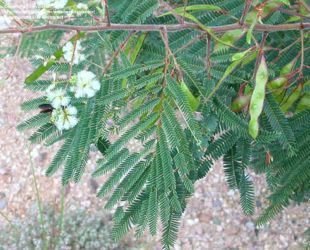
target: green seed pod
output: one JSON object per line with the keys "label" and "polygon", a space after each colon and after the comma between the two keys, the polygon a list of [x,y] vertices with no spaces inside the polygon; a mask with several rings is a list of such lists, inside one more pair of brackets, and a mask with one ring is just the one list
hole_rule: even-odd
{"label": "green seed pod", "polygon": [[286,102],[284,102],[281,106],[281,108],[283,112],[287,112],[292,106],[299,98],[301,94],[303,86],[301,85],[303,84],[299,84],[293,91],[287,99]]}
{"label": "green seed pod", "polygon": [[293,69],[295,65],[296,60],[295,59],[293,60],[289,63],[284,66],[280,71],[280,76],[284,76],[290,73]]}
{"label": "green seed pod", "polygon": [[275,99],[278,103],[281,103],[285,95],[285,90],[284,88],[280,88],[275,90],[272,92],[272,93]]}
{"label": "green seed pod", "polygon": [[196,111],[200,104],[200,100],[194,96],[190,90],[184,82],[181,82],[180,86],[181,86],[182,91],[183,91],[187,98],[189,103],[192,110],[192,111]]}
{"label": "green seed pod", "polygon": [[296,108],[296,112],[300,112],[304,110],[310,110],[310,94],[305,94],[300,100]]}
{"label": "green seed pod", "polygon": [[242,52],[240,52],[233,54],[232,59],[232,61],[235,61],[243,59],[247,54],[250,50],[252,48],[248,49]]}
{"label": "green seed pod", "polygon": [[283,77],[278,77],[272,80],[273,81],[268,82],[267,87],[271,89],[278,89],[286,85],[288,82],[287,78]]}
{"label": "green seed pod", "polygon": [[255,120],[251,119],[249,123],[249,133],[252,137],[253,138],[255,139],[258,135],[259,129],[259,124],[257,120]]}
{"label": "green seed pod", "polygon": [[246,95],[244,96],[240,96],[234,99],[234,101],[232,103],[231,107],[232,111],[237,112],[239,112],[243,110],[249,103],[251,97],[250,95]]}
{"label": "green seed pod", "polygon": [[251,118],[249,124],[249,133],[254,139],[257,137],[259,129],[258,119],[261,113],[262,113],[265,96],[265,90],[268,79],[268,71],[266,62],[264,57],[263,55],[257,71],[255,78],[255,87],[251,98],[250,105],[250,110],[249,108]]}

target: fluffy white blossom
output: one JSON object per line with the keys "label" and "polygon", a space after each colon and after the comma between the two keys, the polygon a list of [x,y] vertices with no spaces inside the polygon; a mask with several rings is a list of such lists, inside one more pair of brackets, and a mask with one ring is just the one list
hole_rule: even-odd
{"label": "fluffy white blossom", "polygon": [[71,89],[74,93],[76,98],[86,97],[89,98],[93,97],[100,88],[100,82],[96,79],[96,75],[93,73],[89,71],[83,70],[78,73],[76,77],[76,82],[73,84],[75,84]]}
{"label": "fluffy white blossom", "polygon": [[68,0],[38,0],[37,3],[37,5],[41,8],[49,8],[60,9],[64,8],[67,3]]}
{"label": "fluffy white blossom", "polygon": [[77,41],[75,51],[74,49],[74,45],[72,42],[68,42],[63,48],[64,55],[64,59],[68,62],[71,62],[73,54],[74,52],[73,64],[77,64],[81,61],[85,59],[85,56],[81,53],[82,49],[80,42],[81,41]]}
{"label": "fluffy white blossom", "polygon": [[82,3],[78,3],[76,7],[78,8],[76,9],[87,10],[88,8],[87,4]]}
{"label": "fluffy white blossom", "polygon": [[46,92],[47,96],[47,98],[51,104],[55,109],[59,108],[62,106],[68,106],[71,98],[67,95],[65,90],[63,89],[58,89],[54,88],[56,87],[54,84],[49,86]]}
{"label": "fluffy white blossom", "polygon": [[61,108],[55,109],[53,110],[51,120],[60,131],[65,130],[67,130],[76,126],[78,122],[77,113],[77,109],[73,106],[69,106],[65,108]]}

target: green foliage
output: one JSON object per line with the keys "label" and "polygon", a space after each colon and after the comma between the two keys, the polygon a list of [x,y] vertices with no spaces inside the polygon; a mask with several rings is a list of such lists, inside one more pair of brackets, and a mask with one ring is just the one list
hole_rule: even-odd
{"label": "green foliage", "polygon": [[[244,0],[213,0],[207,6],[203,0],[190,0],[186,9],[180,1],[173,5],[174,11],[163,9],[156,0],[132,0],[109,1],[110,18],[113,23],[130,24],[176,24],[176,19],[197,23],[200,28],[168,32],[166,41],[165,30],[158,32],[101,31],[77,34],[70,41],[80,41],[87,61],[71,65],[63,59],[63,46],[57,45],[64,32],[53,32],[50,37],[43,32],[23,37],[22,48],[26,57],[36,51],[37,57],[49,58],[45,60],[32,59],[36,69],[26,80],[26,87],[34,91],[45,91],[52,83],[69,90],[77,73],[86,69],[94,73],[100,83],[100,90],[90,98],[78,98],[70,92],[71,104],[77,108],[78,123],[72,129],[59,131],[48,113],[39,113],[19,125],[20,130],[37,128],[30,137],[31,142],[41,142],[48,146],[62,140],[62,145],[45,173],[50,176],[62,167],[62,181],[65,186],[71,181],[78,182],[83,176],[91,146],[95,145],[102,156],[92,176],[110,175],[98,190],[98,197],[107,197],[105,207],[109,209],[117,207],[114,217],[113,239],[119,240],[132,228],[140,237],[147,228],[153,236],[161,227],[163,248],[171,249],[177,237],[178,226],[188,198],[194,191],[194,183],[207,175],[215,160],[224,159],[224,169],[228,186],[239,191],[241,207],[246,215],[254,214],[254,187],[249,169],[259,173],[266,173],[266,178],[271,194],[269,198],[270,204],[258,220],[259,227],[268,222],[293,201],[302,202],[309,198],[309,172],[310,118],[308,106],[298,106],[299,101],[310,93],[306,83],[309,73],[309,58],[305,40],[301,51],[299,31],[270,32],[263,48],[259,48],[262,37],[253,24],[257,22],[267,23],[271,25],[288,22],[289,16],[269,6],[258,19],[256,9],[253,5],[245,19],[249,27],[248,31],[234,30],[219,34],[210,31],[209,26],[228,25],[240,18],[243,12]],[[255,60],[259,53],[263,53],[268,67],[269,82],[280,77],[285,77],[288,83],[276,89],[268,89],[266,64]],[[244,95],[252,96],[250,108],[246,106],[239,112],[232,111],[231,106],[234,99]],[[42,104],[49,103],[48,95],[25,102],[21,108],[26,111],[34,111]],[[135,153],[129,145],[134,140],[142,149]],[[283,75],[283,68],[293,60],[295,64]],[[92,24],[87,18],[76,21],[80,25]],[[108,140],[114,133],[119,137],[113,143]],[[60,80],[60,76],[68,75],[69,71],[71,79]],[[276,1],[276,6],[281,7],[284,1]],[[248,126],[250,118],[255,125],[250,125],[250,135]],[[193,108],[193,100],[199,100]]]}

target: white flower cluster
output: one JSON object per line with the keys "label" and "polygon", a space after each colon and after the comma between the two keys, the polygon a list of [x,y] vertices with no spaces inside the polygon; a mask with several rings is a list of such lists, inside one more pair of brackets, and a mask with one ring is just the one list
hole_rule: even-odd
{"label": "white flower cluster", "polygon": [[73,87],[71,87],[71,91],[75,93],[75,97],[78,98],[86,97],[89,98],[93,97],[100,88],[100,84],[98,80],[96,79],[96,75],[93,73],[89,71],[83,70],[77,74],[76,81]]}
{"label": "white flower cluster", "polygon": [[[74,50],[74,45],[72,42],[68,42],[63,48],[64,56],[64,58],[66,61],[71,63],[71,60],[73,64],[77,64],[82,61],[85,60],[85,56],[81,53],[82,49],[80,42],[81,41],[77,41],[76,44],[75,48]],[[73,62],[72,60],[73,58]]]}
{"label": "white flower cluster", "polygon": [[[54,108],[52,112],[51,120],[60,131],[67,130],[76,126],[78,122],[77,114],[77,110],[74,106],[70,105],[71,98],[68,94],[66,90],[61,88],[57,88],[55,84],[53,84],[47,88],[46,95],[48,100]],[[73,77],[72,84],[74,84],[70,89],[73,93],[76,98],[89,98],[93,97],[100,88],[100,82],[96,78],[95,74],[89,71],[83,70]]]}
{"label": "white flower cluster", "polygon": [[56,89],[56,85],[54,84],[52,85],[50,85],[47,90],[47,98],[53,107],[54,108],[59,109],[57,108],[61,108],[61,106],[68,106],[70,102],[70,97],[66,95],[66,91],[63,89]]}
{"label": "white flower cluster", "polygon": [[65,130],[72,128],[77,125],[78,121],[77,114],[77,109],[73,106],[69,105],[69,106],[61,108],[58,108],[53,110],[51,120],[60,131]]}
{"label": "white flower cluster", "polygon": [[76,7],[77,7],[77,9],[83,10],[87,10],[88,8],[87,4],[79,3],[78,3]]}
{"label": "white flower cluster", "polygon": [[77,109],[73,106],[70,105],[70,102],[71,98],[69,97],[64,89],[56,88],[56,84],[53,84],[47,88],[47,98],[48,100],[51,104],[54,109],[52,112],[52,115],[51,120],[60,131],[65,130],[67,130],[74,127],[78,122],[78,120],[76,116],[77,114]]}
{"label": "white flower cluster", "polygon": [[38,0],[37,3],[38,7],[43,8],[48,8],[61,9],[65,7],[67,3],[68,0]]}

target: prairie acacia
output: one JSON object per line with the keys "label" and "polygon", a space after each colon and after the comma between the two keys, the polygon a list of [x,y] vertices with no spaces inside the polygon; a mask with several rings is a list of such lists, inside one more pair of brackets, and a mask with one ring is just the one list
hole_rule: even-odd
{"label": "prairie acacia", "polygon": [[[160,221],[162,225],[162,240],[164,248],[170,248],[176,239],[179,220],[186,206],[186,200],[194,191],[194,183],[208,174],[214,160],[224,156],[224,168],[229,188],[240,190],[240,200],[243,211],[247,214],[254,214],[254,187],[248,172],[250,168],[259,173],[265,173],[271,192],[270,205],[256,222],[259,226],[265,224],[292,201],[305,201],[309,195],[309,153],[310,137],[309,84],[308,29],[309,8],[304,1],[283,1],[279,0],[263,1],[219,0],[208,1],[208,5],[198,0],[188,1],[187,6],[181,1],[169,2],[152,0],[112,1],[107,5],[95,2],[88,7],[94,12],[93,19],[79,18],[64,24],[45,24],[43,19],[29,27],[11,27],[0,31],[0,33],[25,32],[20,48],[23,55],[31,57],[36,69],[25,79],[26,87],[35,91],[44,91],[53,84],[58,92],[56,104],[63,110],[72,105],[77,108],[75,125],[68,123],[61,134],[55,126],[63,128],[45,113],[40,113],[19,125],[19,129],[37,128],[30,140],[51,145],[59,141],[64,141],[47,170],[49,176],[63,166],[62,180],[64,185],[71,181],[79,181],[84,172],[91,144],[95,144],[103,156],[93,174],[94,178],[110,172],[110,177],[98,191],[99,198],[111,192],[106,208],[117,206],[113,238],[119,239],[134,226],[140,236],[148,227],[152,234],[156,233]],[[39,105],[49,102],[53,105],[54,99],[44,96],[25,102],[22,107],[25,111],[37,109]],[[138,153],[128,150],[128,142],[133,139],[138,140],[143,147]],[[65,44],[61,42],[66,30],[77,30]],[[111,145],[108,136],[116,130],[121,137]],[[83,81],[79,85],[79,75],[84,71],[91,72]],[[66,8],[75,9],[74,1],[69,1]],[[129,102],[133,110],[124,114]],[[50,71],[56,76],[51,80],[47,80]],[[249,124],[250,114],[254,121],[254,133],[253,125]],[[292,6],[298,4],[298,13]],[[94,20],[100,24],[93,25]]]}

